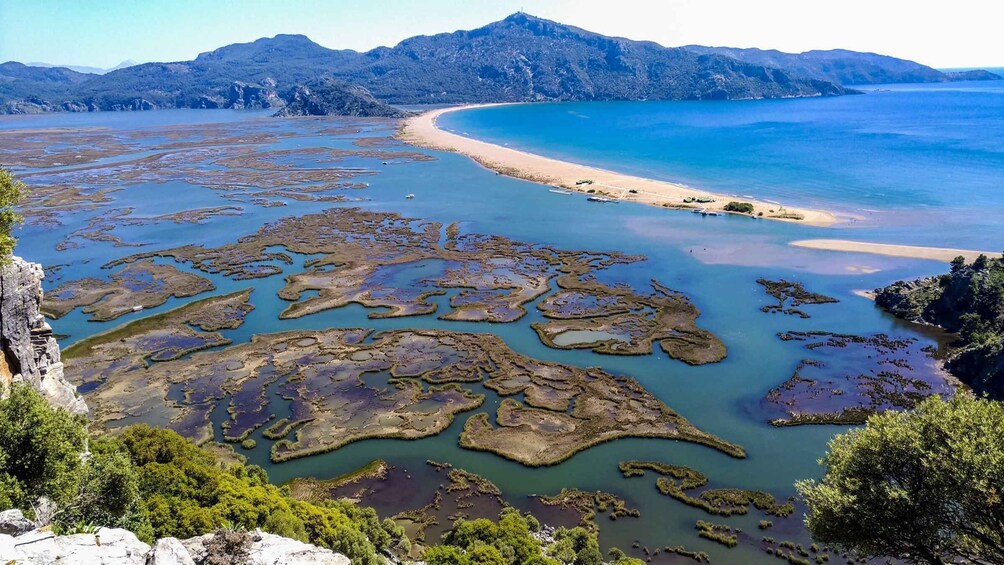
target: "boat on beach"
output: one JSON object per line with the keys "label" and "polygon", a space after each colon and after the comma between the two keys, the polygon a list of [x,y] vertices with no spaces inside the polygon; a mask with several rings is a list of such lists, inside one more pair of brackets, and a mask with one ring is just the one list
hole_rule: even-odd
{"label": "boat on beach", "polygon": [[616,203],[619,201],[601,196],[591,196],[587,198],[587,201],[601,203]]}

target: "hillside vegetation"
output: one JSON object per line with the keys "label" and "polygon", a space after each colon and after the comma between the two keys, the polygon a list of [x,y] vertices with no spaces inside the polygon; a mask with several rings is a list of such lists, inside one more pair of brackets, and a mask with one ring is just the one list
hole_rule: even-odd
{"label": "hillside vegetation", "polygon": [[[406,556],[412,547],[401,526],[389,518],[381,520],[373,509],[345,500],[306,501],[291,497],[288,487],[270,484],[265,470],[199,447],[173,431],[135,424],[114,435],[89,438],[84,418],[53,407],[30,386],[15,384],[0,399],[0,510],[17,507],[38,524],[52,526],[56,533],[86,532],[98,527],[126,528],[148,543],[164,537],[189,538],[212,532],[230,532],[256,529],[326,548],[350,557],[354,565],[385,564],[384,555]],[[507,507],[497,520],[457,520],[440,545],[429,546],[422,558],[431,565],[498,564],[599,565],[602,560],[596,534],[581,528],[555,530],[553,542],[545,544],[534,534],[542,528],[536,519]],[[621,565],[638,565],[642,562],[621,556],[615,561]]]}
{"label": "hillside vegetation", "polygon": [[947,368],[979,393],[985,393],[997,399],[1004,398],[1004,259],[991,259],[981,256],[968,266],[962,256],[953,260],[950,272],[944,275],[909,281],[901,281],[877,290],[876,303],[893,314],[904,319],[936,325],[958,334],[958,341],[951,346],[946,363]]}

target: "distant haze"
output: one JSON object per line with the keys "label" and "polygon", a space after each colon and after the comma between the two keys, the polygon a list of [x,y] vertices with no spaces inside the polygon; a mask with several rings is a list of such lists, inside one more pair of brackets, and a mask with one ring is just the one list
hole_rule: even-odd
{"label": "distant haze", "polygon": [[367,50],[380,45],[392,45],[410,36],[476,28],[520,10],[608,35],[655,41],[666,46],[694,44],[798,51],[839,48],[893,55],[936,67],[1004,66],[1004,50],[1001,46],[999,9],[986,0],[957,0],[953,2],[858,0],[828,3],[799,0],[620,0],[616,2],[589,0],[497,0],[489,3],[452,0],[341,0],[337,2],[310,0],[276,2],[265,0],[147,0],[143,2],[116,2],[105,0],[1,0],[0,5],[0,60],[35,61],[110,69],[127,57],[141,61],[182,61],[224,45],[285,33],[301,33],[329,48]]}

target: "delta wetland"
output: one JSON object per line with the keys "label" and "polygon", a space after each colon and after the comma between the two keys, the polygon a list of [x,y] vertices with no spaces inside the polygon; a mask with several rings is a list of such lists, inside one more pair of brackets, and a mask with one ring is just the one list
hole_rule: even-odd
{"label": "delta wetland", "polygon": [[[493,516],[505,504],[533,513],[550,526],[594,524],[604,544],[656,562],[695,562],[703,552],[714,562],[767,562],[758,522],[771,520],[771,537],[809,548],[797,505],[788,510],[794,480],[813,476],[826,439],[854,419],[814,417],[904,406],[926,394],[955,388],[930,356],[933,338],[882,315],[851,291],[938,269],[936,264],[890,258],[879,273],[851,270],[860,258],[834,259],[823,252],[792,250],[790,266],[771,256],[751,267],[697,261],[687,250],[737,237],[796,238],[815,229],[721,217],[722,233],[694,229],[692,214],[628,205],[602,208],[528,182],[497,176],[460,156],[408,146],[394,138],[396,121],[368,119],[273,119],[251,113],[164,112],[128,117],[56,115],[0,131],[0,160],[32,186],[20,251],[47,265],[45,310],[63,341],[66,370],[88,400],[98,426],[110,430],[139,421],[172,428],[199,441],[226,444],[281,482],[292,481],[308,496],[346,496],[406,523],[412,537],[433,541],[456,516]],[[734,548],[700,535],[699,520],[741,530]]]}

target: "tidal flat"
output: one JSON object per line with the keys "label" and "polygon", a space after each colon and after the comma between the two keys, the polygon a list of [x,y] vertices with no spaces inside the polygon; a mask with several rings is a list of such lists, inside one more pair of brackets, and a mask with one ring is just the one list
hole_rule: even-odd
{"label": "tidal flat", "polygon": [[[385,478],[367,475],[332,491],[362,500],[435,538],[451,517],[488,503],[491,493],[460,503],[441,502],[437,527],[411,512],[431,504],[449,469],[437,472],[426,460],[439,461],[488,481],[513,505],[553,525],[579,524],[587,506],[631,509],[640,515],[595,520],[603,543],[658,562],[688,562],[703,552],[720,562],[774,563],[759,544],[743,543],[764,516],[759,512],[712,517],[715,523],[745,532],[731,549],[699,535],[694,523],[710,518],[705,511],[661,495],[654,480],[627,480],[617,467],[621,461],[651,461],[700,469],[713,488],[768,493],[782,505],[793,494],[792,481],[817,476],[816,460],[840,425],[775,427],[767,421],[787,413],[760,403],[808,358],[840,365],[842,347],[805,348],[805,342],[780,340],[778,333],[809,332],[908,339],[923,360],[936,338],[881,314],[852,291],[944,270],[937,262],[839,255],[787,247],[788,240],[831,235],[828,230],[738,218],[704,221],[692,214],[628,204],[603,208],[529,182],[494,175],[463,157],[404,145],[392,137],[398,124],[384,120],[332,119],[274,120],[250,113],[169,111],[134,115],[61,115],[0,122],[0,135],[26,142],[4,146],[4,157],[33,188],[18,252],[51,268],[46,283],[54,330],[64,336],[66,366],[105,428],[141,422],[174,428],[203,441],[229,444],[280,482],[309,476],[320,481],[352,474],[379,459],[387,463]],[[766,315],[760,310],[773,303],[756,279],[795,281],[840,303],[797,306],[812,317]],[[772,537],[808,548],[811,543],[798,520],[773,518]],[[916,376],[933,384],[944,382],[934,363],[911,363]],[[763,244],[740,261],[720,252],[739,241]],[[546,506],[539,497],[558,497],[565,505]],[[686,495],[703,501],[700,488]]]}

